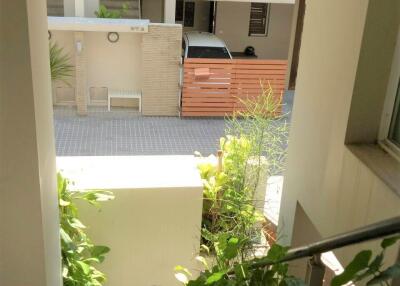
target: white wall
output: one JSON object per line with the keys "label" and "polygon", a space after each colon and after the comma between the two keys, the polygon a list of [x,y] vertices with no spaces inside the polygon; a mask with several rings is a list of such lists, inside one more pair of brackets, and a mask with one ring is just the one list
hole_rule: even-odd
{"label": "white wall", "polygon": [[[375,61],[376,57],[368,57],[368,64],[360,66],[363,36],[369,1],[362,0],[348,1],[344,0],[330,1],[308,0],[306,10],[298,74],[292,118],[292,123],[289,141],[289,150],[280,217],[280,232],[283,238],[282,242],[291,243],[295,215],[296,203],[300,204],[322,237],[329,236],[400,214],[400,197],[345,146],[345,141],[350,109],[355,86],[356,78],[360,68],[367,71],[378,81],[384,80],[386,72],[391,71],[379,67],[379,60]],[[379,10],[382,14],[377,18],[383,26],[392,19],[398,19],[394,11],[396,1],[384,2],[372,1],[377,5],[384,5],[384,9]],[[368,247],[364,245],[337,251],[339,258],[345,265],[357,249]],[[386,32],[387,38],[375,44],[386,54],[390,55],[392,40],[389,36],[396,33]],[[388,256],[389,261],[396,255],[395,251]],[[398,30],[398,24],[392,26],[391,30]],[[379,32],[379,26],[373,25],[375,32]],[[376,97],[386,93],[374,93]],[[364,91],[364,98],[369,95]]]}
{"label": "white wall", "polygon": [[107,38],[107,33],[97,32],[89,32],[85,34],[85,41],[87,52],[87,79],[89,87],[105,87],[119,89],[141,89],[141,45],[142,35],[133,33],[119,33],[120,37],[118,43],[110,43]]}
{"label": "white wall", "polygon": [[[85,40],[84,47],[87,53],[86,65],[88,93],[93,97],[102,100],[101,104],[106,104],[106,90],[102,87],[118,89],[140,90],[142,82],[142,50],[141,46],[142,40],[142,35],[135,33],[119,33],[119,41],[116,43],[110,43],[107,38],[107,33],[101,32],[85,32]],[[55,41],[71,59],[71,64],[74,65],[75,48],[74,41],[74,32],[70,31],[52,31],[52,41]],[[68,80],[68,84],[60,81],[53,83],[56,95],[56,104],[69,103],[74,98],[75,78],[75,72],[73,72],[72,77]],[[131,106],[137,103],[132,101],[115,100],[114,104],[118,105]]]}
{"label": "white wall", "polygon": [[199,254],[201,232],[202,194],[203,187],[194,156],[135,156],[127,157],[57,157],[57,166],[68,178],[76,183],[76,189],[101,189],[114,191],[115,200],[102,203],[101,211],[83,202],[79,204],[80,218],[87,227],[87,231],[94,243],[110,246],[111,250],[103,264],[99,268],[105,272],[108,278],[107,286],[129,286],[133,285],[154,286],[177,286],[182,285],[174,278],[174,266],[181,265],[188,268],[195,275],[200,265],[194,258]]}
{"label": "white wall", "polygon": [[291,33],[292,13],[294,9],[294,5],[290,4],[271,4],[269,28],[268,37],[252,36],[248,36],[249,29],[250,9],[251,4],[243,2],[218,2],[217,7],[216,28],[214,33],[225,41],[230,51],[241,52],[248,46],[253,46],[257,55],[261,59],[287,59],[288,55]]}

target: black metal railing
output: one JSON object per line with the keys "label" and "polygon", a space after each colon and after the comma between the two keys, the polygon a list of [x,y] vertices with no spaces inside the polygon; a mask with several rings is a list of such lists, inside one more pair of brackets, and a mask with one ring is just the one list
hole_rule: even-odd
{"label": "black metal railing", "polygon": [[308,245],[294,248],[289,250],[286,256],[278,261],[272,261],[266,258],[249,264],[249,268],[260,268],[270,266],[277,263],[287,262],[304,258],[311,258],[308,265],[309,267],[306,279],[308,284],[313,286],[322,285],[325,272],[325,267],[321,260],[321,254],[327,252],[340,248],[384,237],[395,234],[400,233],[400,216],[392,218],[360,228],[359,228],[352,231],[330,237]]}

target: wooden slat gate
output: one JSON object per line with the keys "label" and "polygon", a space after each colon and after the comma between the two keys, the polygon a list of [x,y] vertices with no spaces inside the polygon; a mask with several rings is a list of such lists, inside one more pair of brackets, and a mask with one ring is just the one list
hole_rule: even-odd
{"label": "wooden slat gate", "polygon": [[240,99],[253,98],[261,95],[261,83],[271,85],[276,95],[281,97],[284,88],[287,65],[287,60],[258,60],[226,59],[200,59],[191,58],[185,59],[184,68],[182,98],[182,116],[222,116],[231,115],[243,106]]}

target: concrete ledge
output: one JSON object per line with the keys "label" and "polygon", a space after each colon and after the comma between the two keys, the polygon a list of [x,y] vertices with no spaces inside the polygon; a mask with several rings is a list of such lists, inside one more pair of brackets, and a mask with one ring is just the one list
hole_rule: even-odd
{"label": "concrete ledge", "polygon": [[78,190],[93,189],[117,189],[170,188],[202,188],[202,182],[197,167],[197,162],[194,156],[187,156],[184,155],[180,156],[87,156],[57,157],[57,168],[62,171],[65,176],[75,183],[74,187]]}
{"label": "concrete ledge", "polygon": [[380,179],[391,189],[400,197],[400,163],[392,156],[386,152],[380,147],[374,144],[351,144],[345,146]]}

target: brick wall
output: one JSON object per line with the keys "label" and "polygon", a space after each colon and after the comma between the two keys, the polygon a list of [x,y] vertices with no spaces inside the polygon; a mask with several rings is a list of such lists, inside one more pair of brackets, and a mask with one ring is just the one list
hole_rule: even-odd
{"label": "brick wall", "polygon": [[181,25],[153,24],[149,24],[149,32],[143,35],[142,46],[142,61],[143,73],[142,96],[142,111],[143,115],[169,116],[179,116],[179,89],[180,66],[181,52],[182,30]]}

